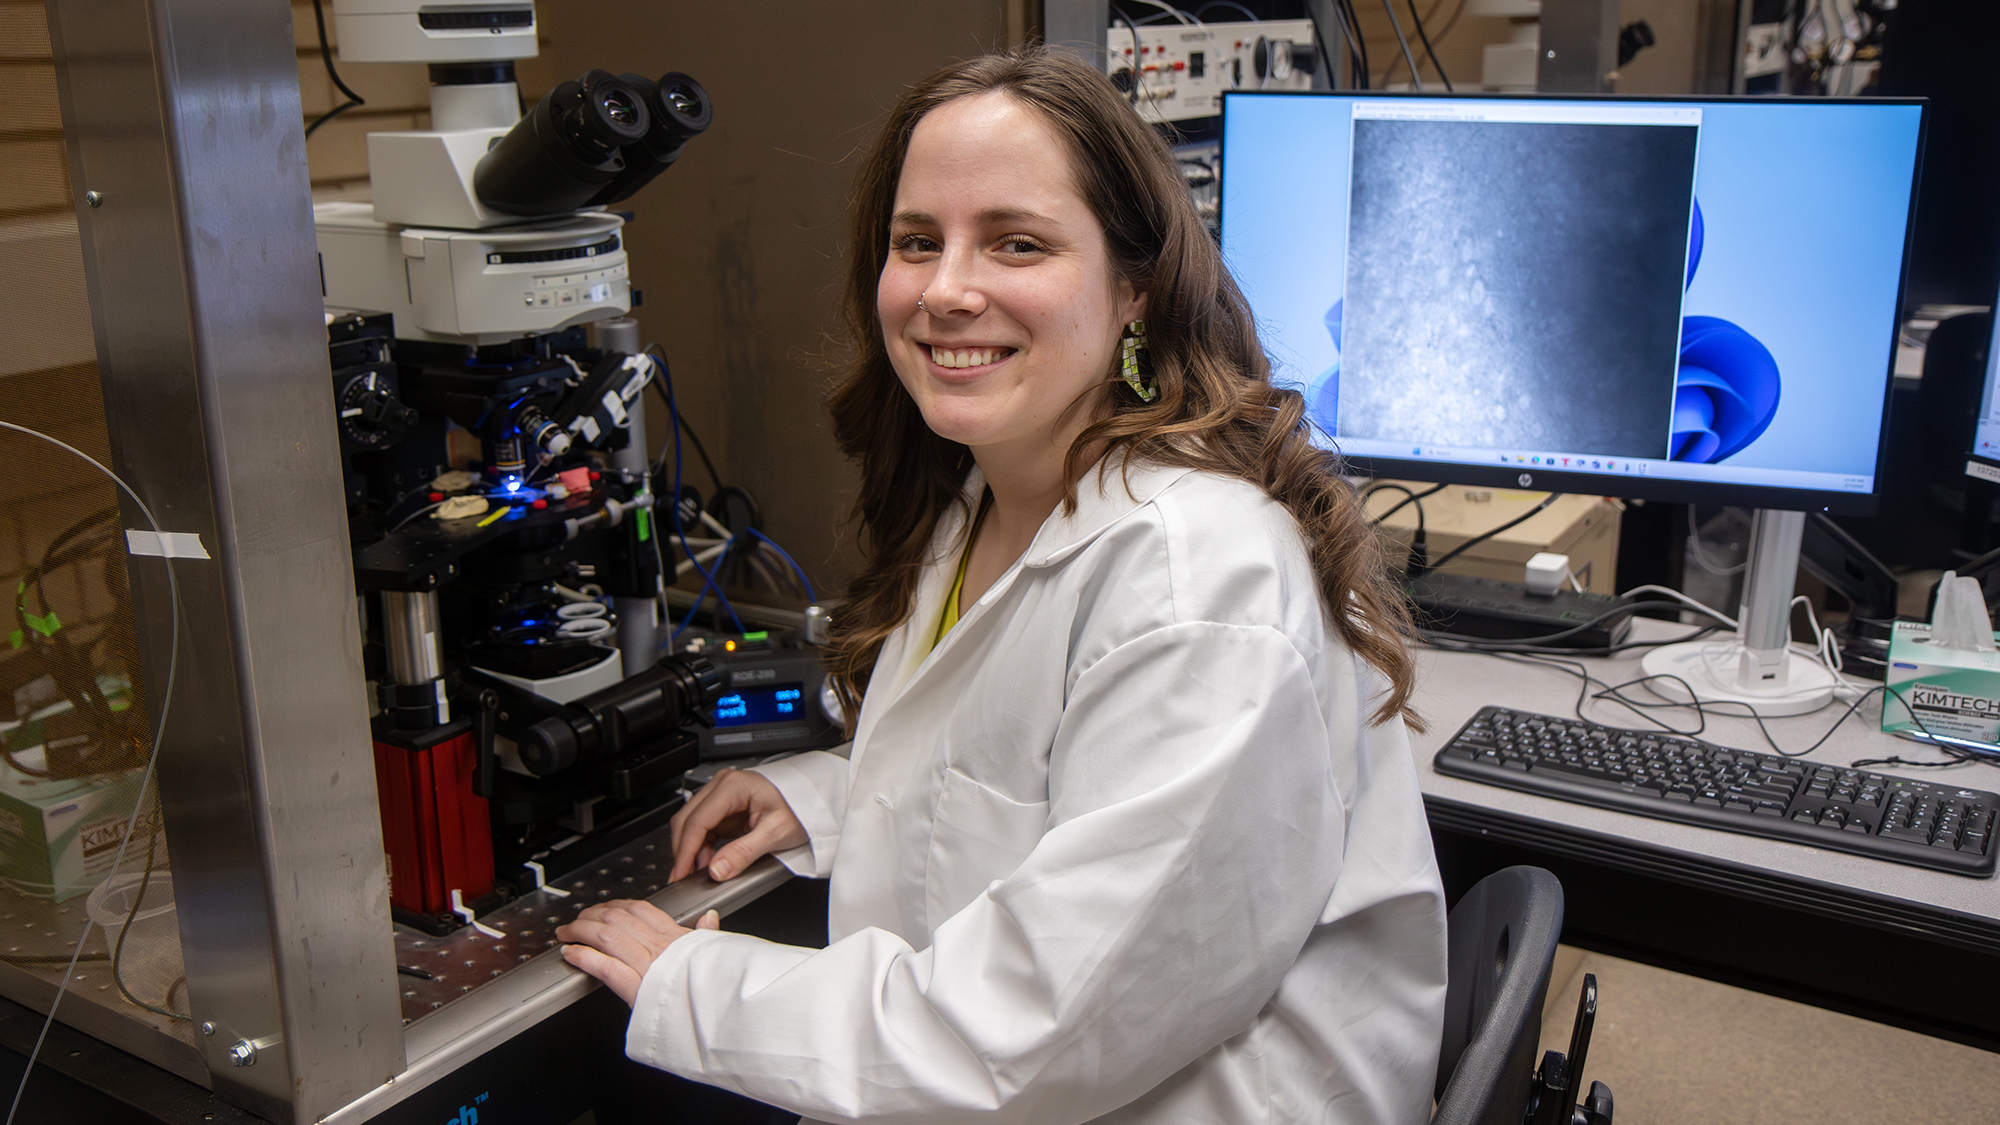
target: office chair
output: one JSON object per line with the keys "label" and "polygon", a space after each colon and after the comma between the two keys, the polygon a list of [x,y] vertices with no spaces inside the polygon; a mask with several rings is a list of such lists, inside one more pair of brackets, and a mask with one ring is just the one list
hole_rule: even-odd
{"label": "office chair", "polygon": [[1563,916],[1563,890],[1554,874],[1539,868],[1518,865],[1487,876],[1466,894],[1448,916],[1448,977],[1444,1031],[1435,1088],[1437,1103],[1431,1125],[1611,1125],[1611,1091],[1601,1083],[1594,1083],[1589,1098],[1579,1107],[1576,1093],[1596,1008],[1596,978],[1587,974],[1569,1055],[1549,1051],[1538,1072],[1534,1063],[1544,1005]]}

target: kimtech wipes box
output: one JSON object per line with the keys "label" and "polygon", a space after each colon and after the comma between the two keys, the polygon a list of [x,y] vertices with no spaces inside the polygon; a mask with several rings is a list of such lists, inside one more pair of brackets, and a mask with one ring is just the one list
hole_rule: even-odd
{"label": "kimtech wipes box", "polygon": [[0,879],[24,892],[61,901],[84,894],[109,874],[139,792],[142,770],[65,779],[37,778],[0,764]]}
{"label": "kimtech wipes box", "polygon": [[1886,684],[1895,694],[1884,697],[1882,730],[1887,733],[1919,731],[1918,720],[1929,732],[1989,744],[2000,744],[2000,652],[1952,648],[1933,643],[1931,624],[1896,622],[1893,629]]}

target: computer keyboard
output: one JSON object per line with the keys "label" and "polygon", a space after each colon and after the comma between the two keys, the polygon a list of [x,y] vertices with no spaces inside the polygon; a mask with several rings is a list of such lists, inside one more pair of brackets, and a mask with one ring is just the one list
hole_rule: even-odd
{"label": "computer keyboard", "polygon": [[1658,731],[1634,730],[1489,706],[1481,709],[1434,758],[1437,773],[1599,807],[1836,850],[1961,874],[1991,875],[1995,870],[1996,848],[1991,844],[2000,794],[1733,749]]}

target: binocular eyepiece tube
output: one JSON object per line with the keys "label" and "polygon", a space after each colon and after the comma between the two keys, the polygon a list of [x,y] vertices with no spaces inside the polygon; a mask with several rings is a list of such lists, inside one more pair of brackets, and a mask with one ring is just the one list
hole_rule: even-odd
{"label": "binocular eyepiece tube", "polygon": [[672,71],[655,81],[636,74],[615,75],[593,69],[554,88],[481,158],[473,174],[473,187],[483,205],[501,213],[529,217],[561,215],[586,207],[603,206],[628,198],[676,160],[687,140],[705,130],[712,121],[712,107],[702,86],[688,75]]}

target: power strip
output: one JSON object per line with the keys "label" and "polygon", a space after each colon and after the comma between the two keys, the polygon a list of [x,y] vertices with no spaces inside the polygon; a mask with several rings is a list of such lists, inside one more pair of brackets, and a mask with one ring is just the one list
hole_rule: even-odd
{"label": "power strip", "polygon": [[[1532,594],[1521,584],[1433,571],[1423,576],[1406,578],[1404,584],[1421,628],[1463,637],[1500,640],[1524,640],[1550,636],[1591,622],[1625,603],[1609,595],[1563,591],[1547,596]],[[1624,642],[1630,631],[1630,616],[1623,616],[1544,643],[1547,648],[1600,649]]]}

